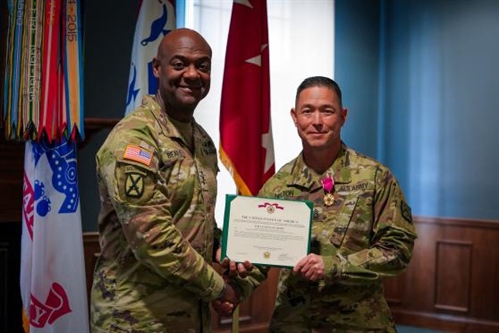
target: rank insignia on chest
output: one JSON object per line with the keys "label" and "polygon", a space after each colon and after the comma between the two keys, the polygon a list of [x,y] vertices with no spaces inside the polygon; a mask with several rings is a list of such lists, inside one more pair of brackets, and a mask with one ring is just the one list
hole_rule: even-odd
{"label": "rank insignia on chest", "polygon": [[143,195],[144,189],[144,179],[142,174],[136,173],[128,173],[126,177],[125,184],[125,192],[127,196],[132,197],[140,197]]}

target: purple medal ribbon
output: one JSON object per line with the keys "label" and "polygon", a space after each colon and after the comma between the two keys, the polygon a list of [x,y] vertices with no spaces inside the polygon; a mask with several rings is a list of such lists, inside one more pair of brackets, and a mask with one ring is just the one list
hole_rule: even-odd
{"label": "purple medal ribbon", "polygon": [[328,177],[321,180],[323,188],[326,192],[331,193],[334,187],[334,179],[330,176],[328,176]]}
{"label": "purple medal ribbon", "polygon": [[334,182],[333,178],[329,175],[329,176],[321,180],[323,188],[326,192],[325,196],[324,197],[324,205],[328,207],[332,206],[334,203],[334,197],[332,193],[334,186]]}

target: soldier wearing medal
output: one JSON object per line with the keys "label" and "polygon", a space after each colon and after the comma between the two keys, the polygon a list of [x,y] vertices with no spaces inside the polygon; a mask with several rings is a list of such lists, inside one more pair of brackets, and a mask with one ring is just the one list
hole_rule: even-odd
{"label": "soldier wearing medal", "polygon": [[211,265],[213,261],[218,261],[221,232],[216,226],[214,214],[217,187],[216,176],[218,171],[216,149],[208,133],[195,121],[193,114],[197,105],[207,94],[210,88],[211,48],[202,36],[190,29],[178,29],[170,32],[162,39],[157,56],[153,61],[153,73],[159,80],[159,89],[156,95],[145,95],[140,107],[119,122],[111,132],[96,155],[97,171],[101,205],[98,223],[101,252],[95,267],[91,295],[91,332],[131,332],[206,333],[211,331],[210,301],[221,315],[230,315],[235,306],[253,290],[266,277],[249,263],[238,265],[225,259],[222,264],[231,274],[222,277]]}
{"label": "soldier wearing medal", "polygon": [[411,259],[416,233],[409,206],[399,185],[391,171],[384,165],[348,147],[341,139],[341,129],[347,118],[347,109],[343,107],[341,91],[337,83],[329,78],[318,76],[305,79],[297,89],[295,106],[290,112],[302,142],[302,152],[293,160],[283,166],[261,189],[258,196],[312,201],[314,205],[312,227],[311,253],[297,262],[293,269],[281,269],[277,297],[269,331],[273,333],[372,332],[396,332],[394,321],[383,295],[382,278],[397,275],[406,269]]}

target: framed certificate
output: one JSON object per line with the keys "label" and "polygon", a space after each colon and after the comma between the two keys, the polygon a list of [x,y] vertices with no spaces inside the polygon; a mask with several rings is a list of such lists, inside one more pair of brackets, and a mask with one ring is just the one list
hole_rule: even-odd
{"label": "framed certificate", "polygon": [[254,264],[275,267],[292,267],[301,259],[309,253],[313,203],[309,201],[286,200],[236,195],[226,195],[225,211],[224,216],[222,248],[222,258],[227,257],[233,261],[240,262],[247,260]]}

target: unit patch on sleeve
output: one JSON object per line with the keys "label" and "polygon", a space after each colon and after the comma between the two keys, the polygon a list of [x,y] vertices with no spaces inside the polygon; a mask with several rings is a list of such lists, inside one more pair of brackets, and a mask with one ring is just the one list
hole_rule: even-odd
{"label": "unit patch on sleeve", "polygon": [[144,191],[144,177],[142,174],[138,173],[132,173],[132,172],[126,174],[125,187],[125,194],[130,197],[140,197],[143,195]]}
{"label": "unit patch on sleeve", "polygon": [[404,218],[405,219],[410,223],[412,223],[412,214],[411,209],[408,204],[404,201],[401,201],[401,213]]}
{"label": "unit patch on sleeve", "polygon": [[128,144],[126,148],[123,157],[125,159],[131,160],[145,165],[148,166],[150,165],[152,158],[152,153],[148,150],[136,145],[132,145]]}

